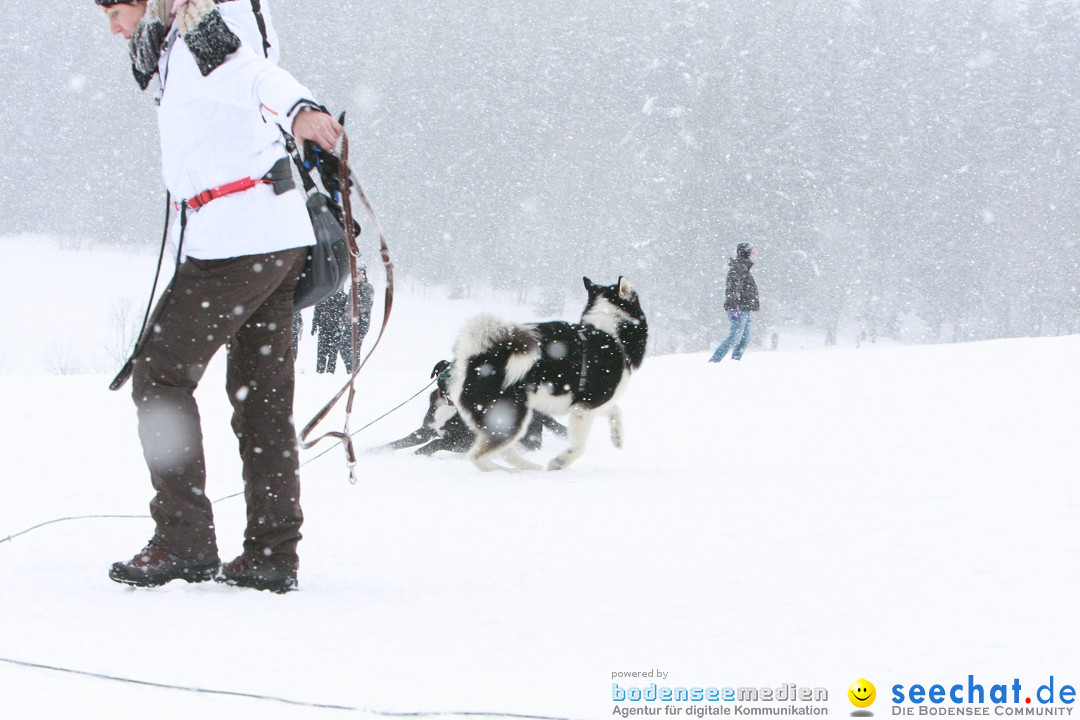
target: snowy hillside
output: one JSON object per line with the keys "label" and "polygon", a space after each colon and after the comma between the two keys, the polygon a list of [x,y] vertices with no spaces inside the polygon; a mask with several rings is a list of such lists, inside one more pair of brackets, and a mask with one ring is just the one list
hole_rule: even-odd
{"label": "snowy hillside", "polygon": [[[1080,681],[1080,565],[1078,423],[1080,336],[913,347],[844,347],[772,353],[755,346],[740,363],[706,364],[706,353],[649,357],[625,398],[626,449],[614,450],[598,423],[584,457],[564,473],[483,474],[457,456],[364,453],[359,484],[348,484],[340,450],[306,452],[303,462],[305,524],[299,592],[284,597],[207,583],[138,591],[108,581],[107,567],[140,549],[153,530],[147,517],[100,517],[65,521],[9,537],[51,519],[92,515],[145,516],[150,495],[129,392],[106,390],[113,366],[103,345],[117,325],[112,298],[127,295],[141,303],[150,285],[153,257],[100,250],[61,251],[47,238],[0,238],[0,383],[4,500],[0,505],[0,716],[7,718],[329,718],[424,713],[604,718],[612,715],[611,684],[614,671],[662,669],[676,685],[825,687],[832,715],[848,715],[847,686],[862,676],[878,684],[880,717],[890,684],[961,678]],[[391,328],[360,382],[355,429],[424,388],[433,361],[447,356],[457,326],[478,309],[529,317],[531,310],[482,297],[460,301],[401,287]],[[218,360],[198,390],[222,556],[239,552],[244,511],[236,452]],[[305,421],[345,379],[313,374],[313,339],[305,337],[297,410]],[[369,449],[414,430],[425,411],[422,396],[356,436],[360,448]],[[35,292],[26,263],[52,268],[47,297]],[[562,446],[555,438],[532,458],[547,460]]]}

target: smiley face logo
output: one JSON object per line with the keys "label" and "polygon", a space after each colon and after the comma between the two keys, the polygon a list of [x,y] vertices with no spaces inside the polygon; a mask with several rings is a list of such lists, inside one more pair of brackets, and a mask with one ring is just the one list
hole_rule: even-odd
{"label": "smiley face logo", "polygon": [[876,700],[876,690],[873,684],[865,679],[859,679],[849,687],[848,694],[849,699],[854,706],[858,708],[867,708]]}

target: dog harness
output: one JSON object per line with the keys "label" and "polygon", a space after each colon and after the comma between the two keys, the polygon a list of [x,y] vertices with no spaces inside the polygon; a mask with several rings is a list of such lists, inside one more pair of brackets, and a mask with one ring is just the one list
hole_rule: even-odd
{"label": "dog harness", "polygon": [[[582,345],[582,351],[581,368],[578,387],[578,394],[583,395],[587,386],[588,352],[587,339],[585,333],[585,326],[577,326],[577,333]],[[603,331],[594,328],[595,332],[600,332],[611,337],[620,352],[622,359],[624,368],[629,367],[630,364],[628,356],[621,340],[617,335],[611,335]]]}
{"label": "dog harness", "polygon": [[587,346],[587,339],[584,332],[584,327],[578,326],[577,333],[582,345],[582,351],[581,368],[578,389],[578,394],[582,395],[586,387],[586,382],[588,365]]}

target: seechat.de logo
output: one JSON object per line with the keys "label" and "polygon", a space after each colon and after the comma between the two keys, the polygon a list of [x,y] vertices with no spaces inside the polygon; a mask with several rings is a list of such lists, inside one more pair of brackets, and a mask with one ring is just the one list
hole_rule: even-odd
{"label": "seechat.de logo", "polygon": [[853,712],[851,716],[872,716],[871,712],[865,710],[876,701],[876,689],[873,684],[864,678],[861,678],[851,685],[848,690],[848,697],[853,706],[859,709],[859,711]]}

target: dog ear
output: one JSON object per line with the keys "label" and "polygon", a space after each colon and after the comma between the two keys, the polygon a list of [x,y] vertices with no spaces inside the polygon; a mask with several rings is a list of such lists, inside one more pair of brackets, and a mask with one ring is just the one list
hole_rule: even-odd
{"label": "dog ear", "polygon": [[450,367],[451,363],[446,360],[439,360],[434,366],[431,373],[430,377],[434,378]]}
{"label": "dog ear", "polygon": [[633,293],[629,279],[621,275],[618,280],[618,291],[621,298],[629,300]]}
{"label": "dog ear", "polygon": [[598,286],[597,286],[587,277],[583,277],[584,285],[590,297],[596,292]]}

